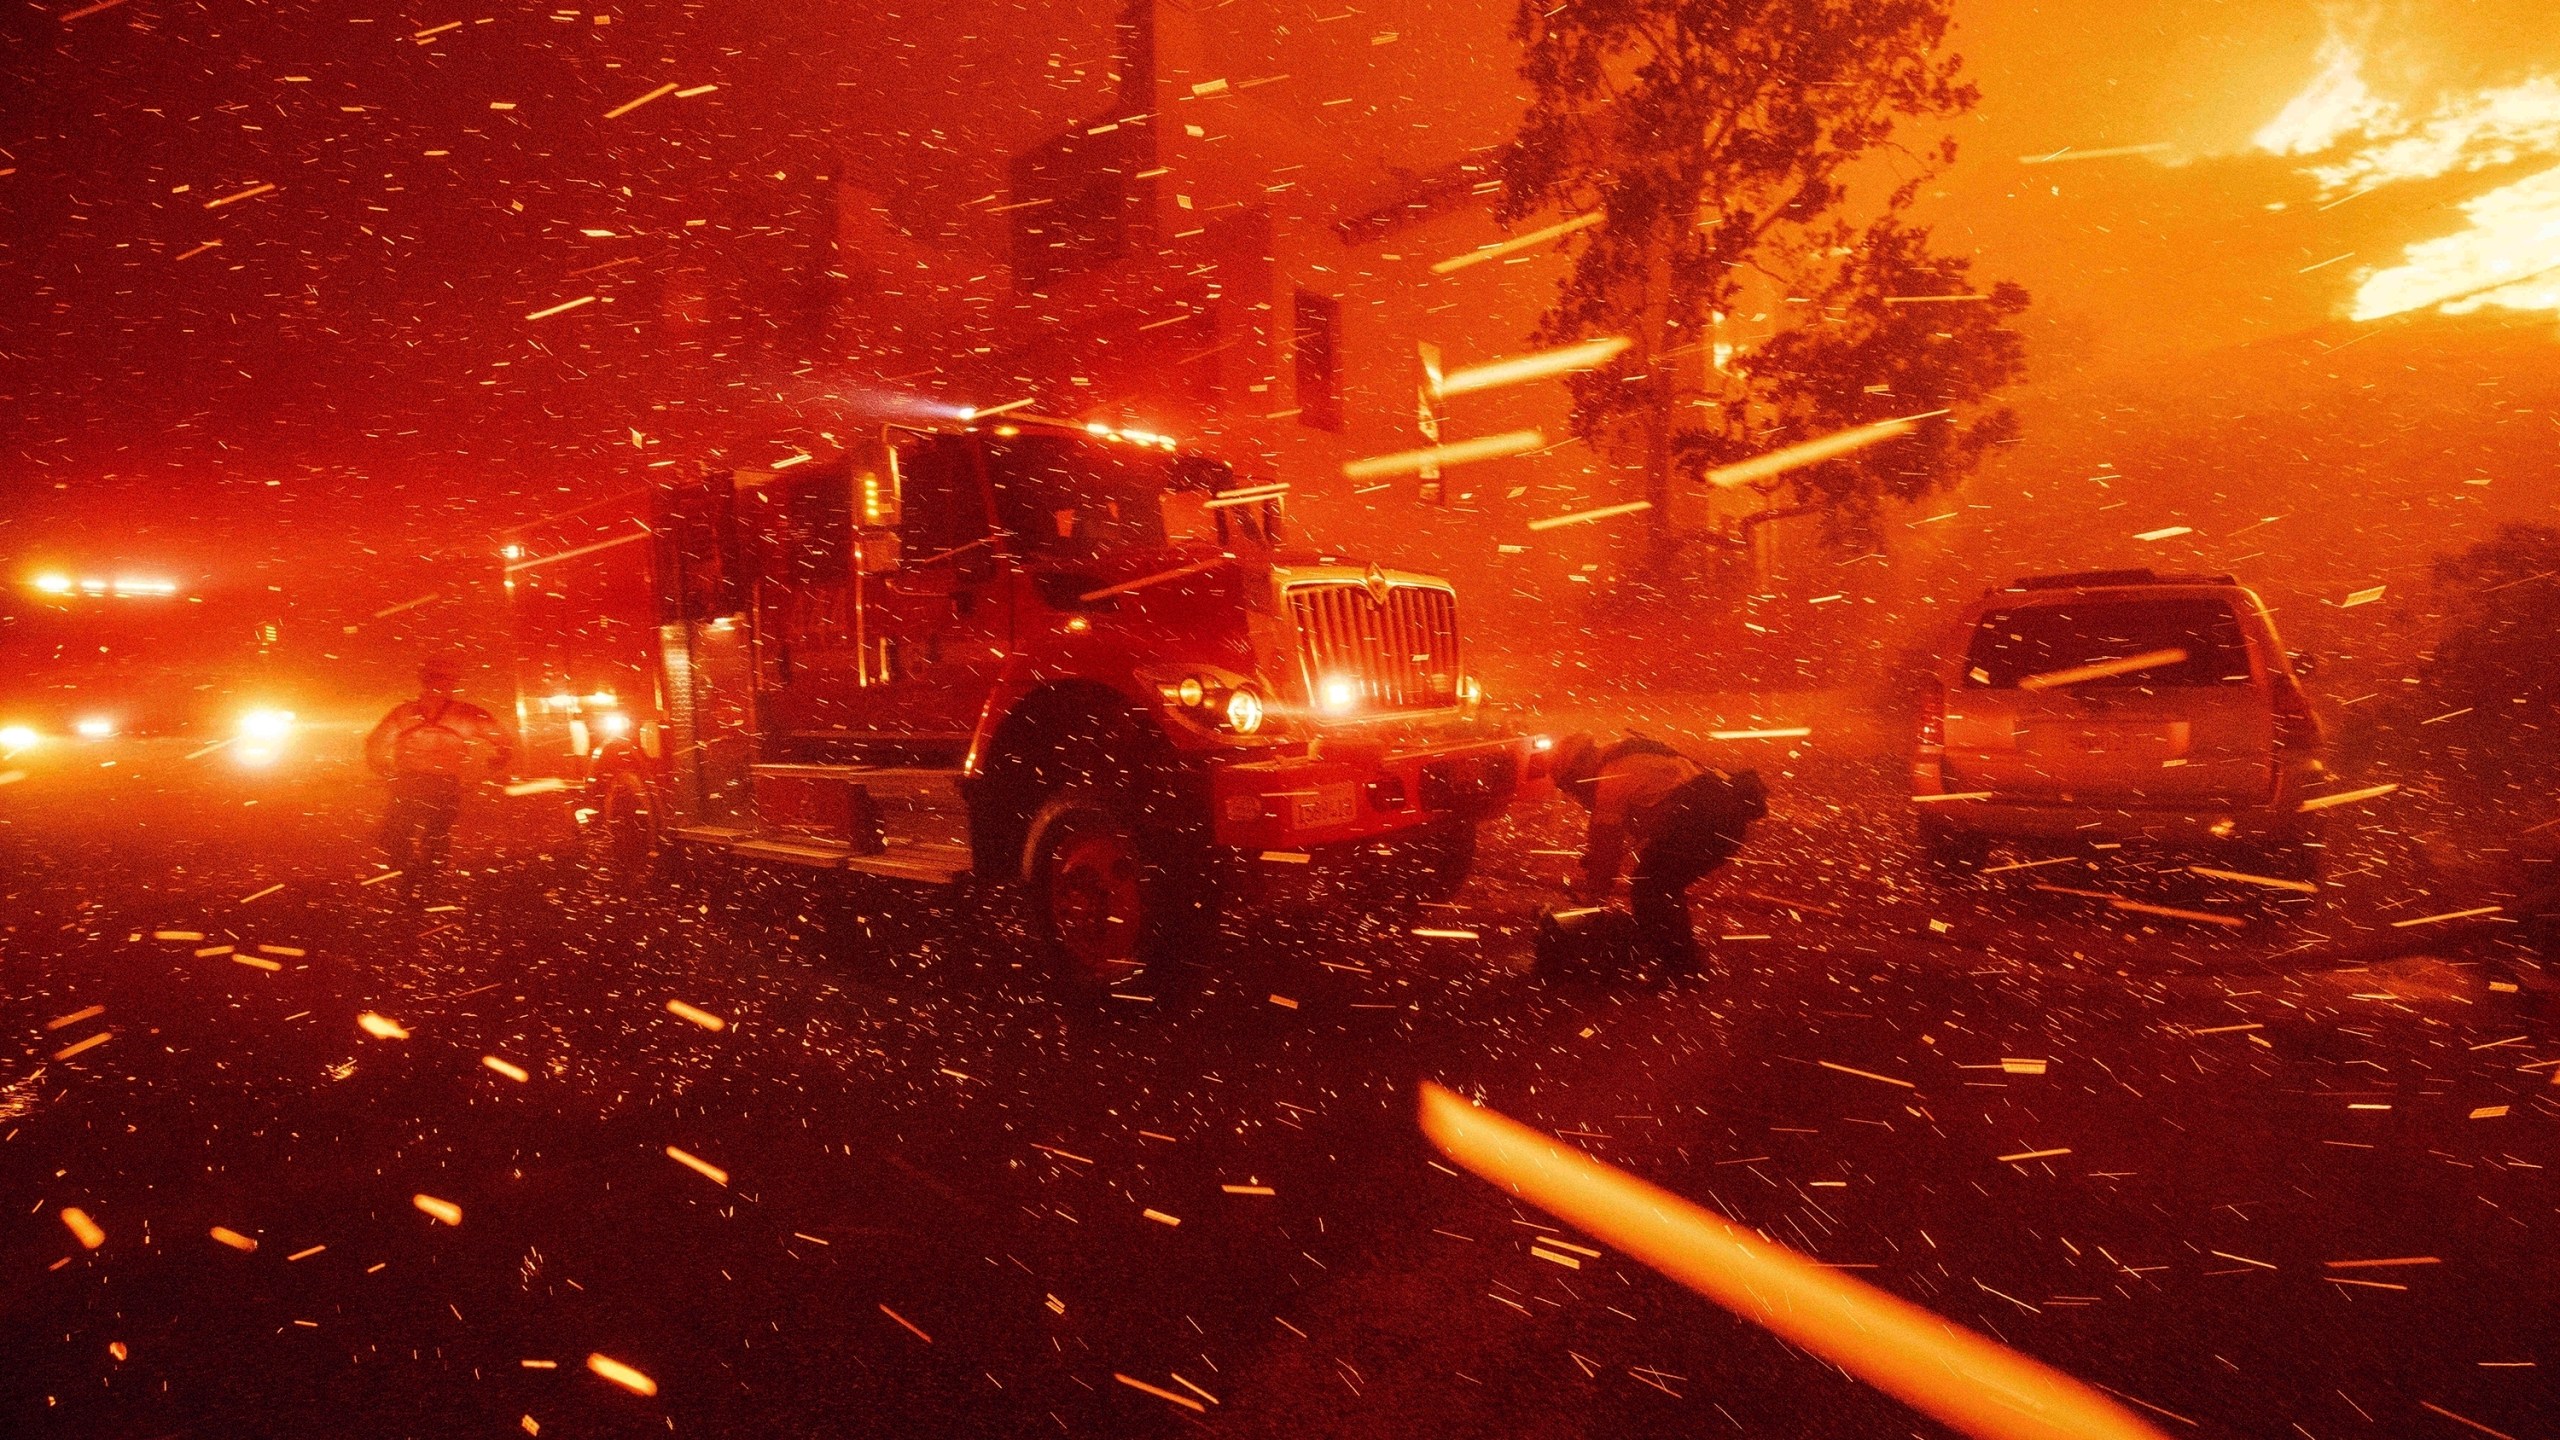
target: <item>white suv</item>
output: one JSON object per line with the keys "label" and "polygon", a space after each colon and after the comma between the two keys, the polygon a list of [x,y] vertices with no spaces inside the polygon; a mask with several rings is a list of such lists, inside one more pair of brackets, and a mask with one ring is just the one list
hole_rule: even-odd
{"label": "white suv", "polygon": [[2322,777],[2322,730],[2300,678],[2308,665],[2285,652],[2259,596],[2226,575],[2169,575],[2129,570],[2023,578],[1966,607],[1922,702],[1912,784],[1919,838],[1928,858],[1948,871],[1978,867],[1994,839],[2158,841],[2224,849],[2244,865],[2299,878],[2317,867],[2317,834],[2298,809],[2307,787]]}

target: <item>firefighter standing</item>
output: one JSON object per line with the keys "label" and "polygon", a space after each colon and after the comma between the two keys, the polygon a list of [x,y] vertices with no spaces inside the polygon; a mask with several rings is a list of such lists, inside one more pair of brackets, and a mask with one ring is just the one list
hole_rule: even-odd
{"label": "firefighter standing", "polygon": [[451,827],[459,811],[467,776],[485,747],[487,773],[503,778],[511,761],[512,741],[486,710],[456,698],[461,669],[450,660],[431,660],[420,668],[421,695],[393,708],[366,738],[365,753],[368,766],[388,780],[390,795],[380,840],[389,864],[400,874],[403,898],[414,906],[440,877],[446,863]]}
{"label": "firefighter standing", "polygon": [[1603,904],[1611,897],[1631,845],[1637,853],[1629,899],[1638,953],[1676,968],[1693,968],[1698,954],[1686,899],[1688,886],[1718,868],[1740,848],[1749,823],[1766,816],[1766,790],[1755,771],[1726,773],[1704,768],[1659,742],[1635,736],[1603,747],[1586,734],[1560,740],[1554,774],[1560,787],[1590,813],[1588,836],[1574,895],[1585,904]]}

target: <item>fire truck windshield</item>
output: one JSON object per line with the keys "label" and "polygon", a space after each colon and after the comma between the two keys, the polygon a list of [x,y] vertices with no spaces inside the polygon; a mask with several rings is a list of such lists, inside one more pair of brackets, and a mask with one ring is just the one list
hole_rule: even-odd
{"label": "fire truck windshield", "polygon": [[1032,555],[1071,562],[1118,550],[1159,548],[1181,535],[1169,534],[1166,497],[1214,490],[1224,466],[1070,435],[1025,434],[990,441],[986,452],[999,523]]}

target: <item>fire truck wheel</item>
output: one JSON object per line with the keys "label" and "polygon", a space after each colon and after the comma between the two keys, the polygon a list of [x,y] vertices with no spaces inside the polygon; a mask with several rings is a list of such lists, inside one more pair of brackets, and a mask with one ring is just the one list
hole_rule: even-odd
{"label": "fire truck wheel", "polygon": [[635,886],[653,877],[658,867],[660,844],[647,785],[639,775],[625,771],[608,779],[592,828],[597,866],[607,880],[619,885]]}
{"label": "fire truck wheel", "polygon": [[1453,899],[1463,887],[1474,866],[1478,849],[1478,824],[1461,819],[1433,826],[1399,847],[1398,886],[1402,896],[1412,902],[1443,903]]}
{"label": "fire truck wheel", "polygon": [[1932,876],[1942,881],[1950,881],[1972,877],[1989,861],[1991,845],[1988,837],[1953,829],[1924,819],[1918,826],[1917,835],[1920,851]]}
{"label": "fire truck wheel", "polygon": [[1137,829],[1125,808],[1103,793],[1078,788],[1051,797],[1032,818],[1028,895],[1034,936],[1048,954],[1056,978],[1076,991],[1094,991],[1128,977],[1138,969],[1162,919],[1154,913],[1163,898]]}

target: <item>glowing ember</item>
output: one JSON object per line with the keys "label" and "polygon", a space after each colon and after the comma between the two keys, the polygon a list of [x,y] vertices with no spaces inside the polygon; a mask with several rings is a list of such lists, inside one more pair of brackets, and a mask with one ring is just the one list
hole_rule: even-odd
{"label": "glowing ember", "polygon": [[690,1021],[708,1030],[717,1031],[725,1029],[727,1023],[724,1018],[693,1006],[681,1000],[670,999],[666,1006],[668,1012]]}
{"label": "glowing ember", "polygon": [[60,1219],[85,1249],[94,1250],[100,1248],[105,1243],[105,1232],[81,1208],[67,1207],[61,1211]]}
{"label": "glowing ember", "polygon": [[727,1185],[728,1173],[723,1169],[699,1158],[680,1148],[671,1145],[665,1148],[665,1154],[670,1158],[702,1175],[716,1184]]}
{"label": "glowing ember", "polygon": [[357,1023],[366,1033],[378,1039],[393,1040],[404,1040],[409,1038],[409,1032],[394,1021],[377,1013],[368,1011],[357,1016]]}
{"label": "glowing ember", "polygon": [[654,1396],[658,1390],[657,1384],[652,1378],[635,1368],[600,1353],[591,1353],[586,1360],[589,1371],[640,1396]]}

